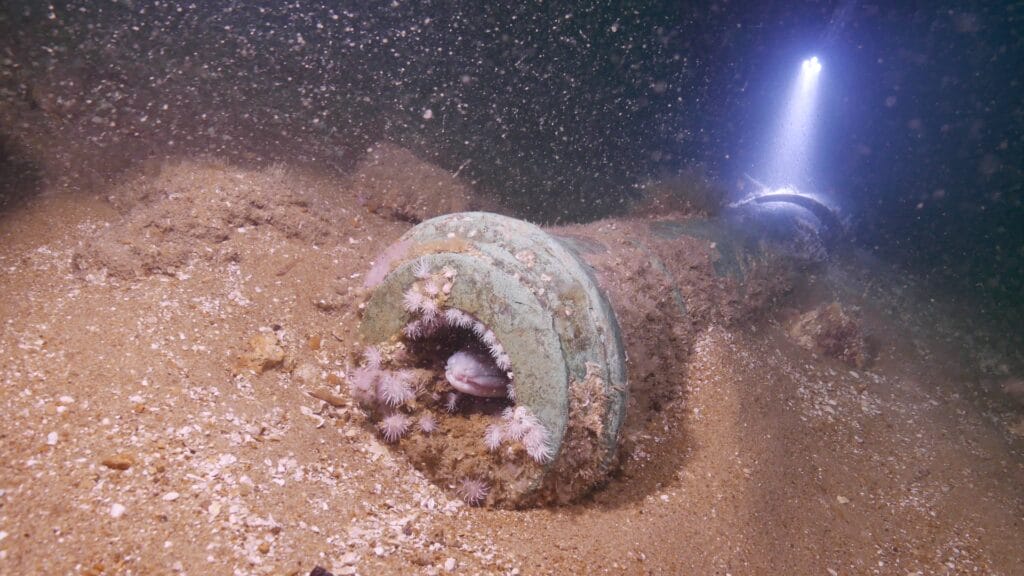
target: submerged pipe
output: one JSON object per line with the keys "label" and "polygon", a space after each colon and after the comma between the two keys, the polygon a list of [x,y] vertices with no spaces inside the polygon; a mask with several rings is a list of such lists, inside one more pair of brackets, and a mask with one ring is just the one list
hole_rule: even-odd
{"label": "submerged pipe", "polygon": [[[424,473],[471,504],[510,507],[569,502],[591,491],[614,471],[634,372],[657,371],[650,349],[684,355],[701,327],[715,321],[728,322],[763,309],[789,288],[796,260],[779,255],[749,230],[736,228],[726,220],[611,220],[544,230],[532,224],[488,212],[449,214],[423,222],[407,232],[381,256],[366,278],[367,295],[358,332],[367,349],[351,380],[353,396],[360,401],[384,438]],[[633,383],[633,390],[648,396],[669,374]]]}

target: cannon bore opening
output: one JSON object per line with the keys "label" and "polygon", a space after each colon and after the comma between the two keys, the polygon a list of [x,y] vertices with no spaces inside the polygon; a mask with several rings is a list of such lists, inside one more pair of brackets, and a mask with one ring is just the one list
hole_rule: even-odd
{"label": "cannon bore opening", "polygon": [[475,315],[450,305],[448,297],[458,279],[455,269],[432,270],[426,260],[415,263],[413,277],[404,291],[402,300],[407,322],[391,340],[365,348],[361,366],[355,370],[351,380],[353,395],[367,411],[381,439],[396,448],[432,480],[451,489],[469,504],[511,505],[524,489],[536,481],[555,454],[549,430],[526,407],[515,404],[515,376],[510,357],[494,332]]}

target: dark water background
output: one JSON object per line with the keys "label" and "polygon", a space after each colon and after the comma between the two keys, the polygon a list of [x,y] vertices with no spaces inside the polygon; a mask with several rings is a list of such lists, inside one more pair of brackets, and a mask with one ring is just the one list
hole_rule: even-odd
{"label": "dark water background", "polygon": [[886,258],[979,297],[995,314],[1023,309],[1024,271],[1024,125],[1020,73],[1024,68],[1024,7],[1018,2],[715,2],[711,3],[361,2],[7,2],[0,3],[0,185],[8,198],[19,195],[43,169],[39,146],[57,150],[67,172],[111,173],[145,156],[205,152],[257,161],[296,160],[344,171],[376,140],[391,139],[474,182],[479,191],[502,198],[517,215],[544,222],[583,220],[619,213],[642,192],[638,183],[661,174],[694,170],[730,191],[745,173],[756,173],[771,121],[799,60],[816,53],[827,65],[819,119],[817,187],[841,203],[858,242]]}

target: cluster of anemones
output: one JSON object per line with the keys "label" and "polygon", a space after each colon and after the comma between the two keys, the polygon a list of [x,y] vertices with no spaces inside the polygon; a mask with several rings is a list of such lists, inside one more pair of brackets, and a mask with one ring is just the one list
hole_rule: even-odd
{"label": "cluster of anemones", "polygon": [[501,423],[489,425],[485,431],[484,442],[489,451],[497,451],[504,442],[519,442],[533,460],[539,463],[545,463],[550,462],[554,455],[549,432],[528,407],[520,406],[507,408],[503,411]]}
{"label": "cluster of anemones", "polygon": [[[375,346],[368,346],[363,353],[365,363],[353,372],[350,383],[353,398],[361,404],[382,409],[385,413],[379,425],[382,435],[387,442],[394,442],[411,431],[413,420],[399,409],[417,396],[419,384],[415,372],[410,370],[390,370],[383,367],[383,355],[380,349]],[[432,414],[424,414],[418,418],[417,427],[423,434],[431,434],[438,429],[437,421]]]}
{"label": "cluster of anemones", "polygon": [[417,339],[431,335],[446,323],[442,311],[443,305],[451,291],[456,272],[453,268],[445,266],[440,274],[435,274],[425,260],[420,260],[414,266],[413,273],[417,280],[403,295],[403,305],[406,311],[412,314],[418,314],[420,318],[412,321],[405,326],[403,330],[406,336],[411,339]]}
{"label": "cluster of anemones", "polygon": [[[403,293],[403,305],[406,311],[418,317],[410,321],[403,329],[404,335],[411,340],[416,340],[434,335],[439,329],[446,327],[471,331],[486,348],[498,369],[504,371],[510,382],[506,389],[509,400],[515,400],[515,392],[511,382],[514,376],[511,371],[511,359],[492,330],[471,314],[457,308],[445,306],[457,272],[449,266],[443,267],[440,273],[435,274],[425,260],[420,260],[414,265],[413,274],[418,280]],[[451,412],[459,399],[456,397],[449,402]]]}

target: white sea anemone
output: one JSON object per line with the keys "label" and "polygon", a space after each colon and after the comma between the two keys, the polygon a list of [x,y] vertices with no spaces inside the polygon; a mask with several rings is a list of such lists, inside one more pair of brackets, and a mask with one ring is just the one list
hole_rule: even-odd
{"label": "white sea anemone", "polygon": [[404,326],[403,331],[407,338],[415,340],[423,336],[424,334],[424,329],[423,324],[419,321],[413,321]]}
{"label": "white sea anemone", "polygon": [[437,420],[432,414],[423,414],[418,420],[418,427],[421,432],[425,434],[431,434],[437,431],[439,427]]}
{"label": "white sea anemone", "polygon": [[531,426],[522,441],[523,445],[532,459],[539,463],[548,463],[553,457],[553,449],[550,443],[550,435],[543,425],[538,422],[535,425]]}
{"label": "white sea anemone", "polygon": [[489,492],[488,484],[483,479],[467,477],[460,480],[459,485],[456,490],[459,497],[468,504],[475,506],[481,504],[486,498]]}
{"label": "white sea anemone", "polygon": [[379,348],[371,345],[366,347],[364,350],[363,355],[366,362],[366,367],[375,370],[380,368],[382,361],[382,354]]}
{"label": "white sea anemone", "polygon": [[445,398],[445,409],[449,412],[453,412],[457,409],[460,398],[460,394],[453,392],[449,392]]}
{"label": "white sea anemone", "polygon": [[419,291],[414,288],[410,288],[403,293],[403,306],[406,311],[411,313],[415,313],[419,311],[424,300],[424,296]]}
{"label": "white sea anemone", "polygon": [[400,405],[413,398],[416,395],[409,383],[407,374],[402,372],[383,371],[378,381],[377,392],[380,401],[389,406],[395,407]]}
{"label": "white sea anemone", "polygon": [[475,321],[471,315],[466,313],[458,309],[452,308],[445,311],[445,319],[449,325],[453,326],[453,327],[466,329],[472,327]]}
{"label": "white sea anemone", "polygon": [[437,296],[440,291],[436,283],[432,281],[428,281],[424,283],[422,288],[424,293],[428,296],[432,297]]}
{"label": "white sea anemone", "polygon": [[424,319],[430,319],[436,316],[438,312],[438,307],[436,302],[429,298],[423,298],[420,304],[419,309],[423,315]]}
{"label": "white sea anemone", "polygon": [[550,433],[527,406],[507,407],[503,412],[505,439],[515,441],[520,441],[530,457],[539,463],[548,463],[554,456],[554,450],[552,446]]}
{"label": "white sea anemone", "polygon": [[427,279],[431,277],[432,273],[429,263],[425,259],[421,259],[416,262],[413,269],[413,273],[416,278],[423,279]]}
{"label": "white sea anemone", "polygon": [[422,317],[420,321],[423,329],[423,336],[433,336],[436,331],[444,326],[443,317],[439,314],[434,314],[432,315]]}
{"label": "white sea anemone", "polygon": [[494,451],[499,448],[504,439],[504,427],[499,424],[493,424],[486,427],[484,438],[484,443],[489,451]]}
{"label": "white sea anemone", "polygon": [[495,357],[495,365],[500,369],[504,371],[508,371],[511,367],[511,361],[510,357],[506,354],[503,353]]}
{"label": "white sea anemone", "polygon": [[507,436],[510,440],[517,441],[521,441],[529,430],[529,426],[518,420],[512,420],[506,425]]}
{"label": "white sea anemone", "polygon": [[368,367],[361,367],[354,370],[349,378],[350,390],[351,395],[357,402],[365,404],[371,403],[375,398],[375,387],[379,371]]}
{"label": "white sea anemone", "polygon": [[452,326],[457,326],[461,319],[463,313],[459,310],[454,308],[449,308],[444,311],[443,316],[445,322]]}
{"label": "white sea anemone", "polygon": [[379,426],[382,434],[386,442],[392,443],[396,441],[408,432],[410,425],[409,419],[404,414],[398,413],[393,413],[383,418]]}
{"label": "white sea anemone", "polygon": [[526,406],[521,406],[513,408],[509,407],[504,411],[503,416],[506,421],[506,427],[507,437],[511,440],[516,441],[520,441],[536,426],[541,424]]}
{"label": "white sea anemone", "polygon": [[485,325],[481,321],[477,321],[472,325],[472,329],[475,335],[479,337],[482,337],[484,333],[488,331]]}

